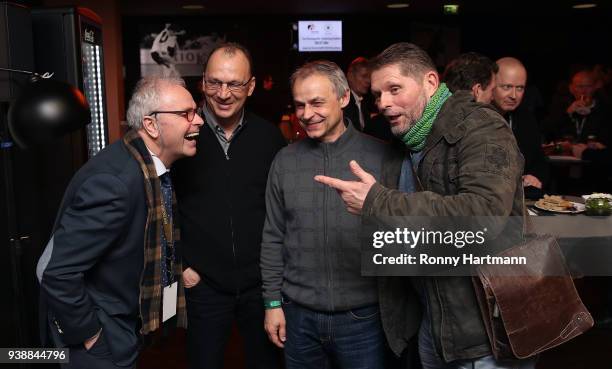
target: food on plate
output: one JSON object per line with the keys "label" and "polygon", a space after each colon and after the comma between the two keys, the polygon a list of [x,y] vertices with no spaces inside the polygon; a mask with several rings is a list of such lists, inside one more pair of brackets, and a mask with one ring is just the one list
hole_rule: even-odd
{"label": "food on plate", "polygon": [[554,195],[544,195],[544,197],[536,202],[536,206],[542,209],[553,211],[571,211],[576,210],[573,203],[564,199],[560,196]]}

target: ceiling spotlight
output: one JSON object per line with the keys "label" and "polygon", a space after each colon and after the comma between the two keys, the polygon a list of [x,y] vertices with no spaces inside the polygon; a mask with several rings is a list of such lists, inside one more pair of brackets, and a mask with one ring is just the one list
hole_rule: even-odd
{"label": "ceiling spotlight", "polygon": [[386,7],[391,9],[395,9],[408,8],[409,6],[409,4],[407,3],[389,3],[391,4],[387,4]]}
{"label": "ceiling spotlight", "polygon": [[195,4],[191,4],[189,5],[184,5],[183,4],[182,9],[189,10],[203,10],[205,7],[203,5]]}
{"label": "ceiling spotlight", "polygon": [[572,6],[572,8],[577,9],[586,9],[593,8],[597,6],[597,4],[593,3],[579,3],[581,4],[576,4]]}

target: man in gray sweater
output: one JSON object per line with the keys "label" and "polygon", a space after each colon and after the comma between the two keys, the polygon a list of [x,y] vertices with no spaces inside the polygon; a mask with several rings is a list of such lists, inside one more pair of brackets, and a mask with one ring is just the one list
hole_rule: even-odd
{"label": "man in gray sweater", "polygon": [[364,169],[375,175],[379,174],[387,147],[383,142],[356,131],[351,123],[344,125],[342,108],[349,102],[350,89],[342,70],[334,63],[327,61],[314,61],[306,64],[295,71],[290,79],[296,114],[308,137],[281,150],[277,155],[270,169],[266,193],[267,214],[263,233],[261,253],[261,266],[265,307],[265,329],[271,341],[280,347],[284,347],[287,368],[327,368],[332,361],[339,368],[384,368],[385,340],[380,320],[376,279],[360,276],[360,218],[345,211],[345,206],[335,190],[314,181],[314,176],[320,174],[346,179],[356,178],[353,159],[363,164]]}

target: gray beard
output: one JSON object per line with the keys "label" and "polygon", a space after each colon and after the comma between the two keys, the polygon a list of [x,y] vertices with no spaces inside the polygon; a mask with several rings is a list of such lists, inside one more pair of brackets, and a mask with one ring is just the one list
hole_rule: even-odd
{"label": "gray beard", "polygon": [[414,124],[414,122],[411,123],[406,125],[400,126],[395,126],[391,127],[391,131],[393,135],[399,138],[402,138],[410,129]]}
{"label": "gray beard", "polygon": [[419,99],[416,103],[414,108],[406,115],[407,119],[407,123],[404,125],[391,127],[392,134],[401,139],[416,123],[422,116],[428,101],[425,91],[423,91]]}

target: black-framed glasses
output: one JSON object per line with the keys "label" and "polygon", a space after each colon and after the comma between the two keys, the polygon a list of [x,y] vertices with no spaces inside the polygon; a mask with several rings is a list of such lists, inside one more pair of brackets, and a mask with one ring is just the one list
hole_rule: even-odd
{"label": "black-framed glasses", "polygon": [[233,81],[228,82],[224,82],[219,80],[214,80],[204,79],[205,89],[212,91],[216,91],[222,88],[223,85],[226,85],[227,89],[233,92],[242,92],[245,86],[249,84],[254,77],[250,77],[247,81],[243,82]]}
{"label": "black-framed glasses", "polygon": [[148,115],[152,116],[163,113],[179,115],[187,119],[188,122],[192,122],[197,112],[197,109],[191,108],[191,109],[175,111],[153,111]]}

